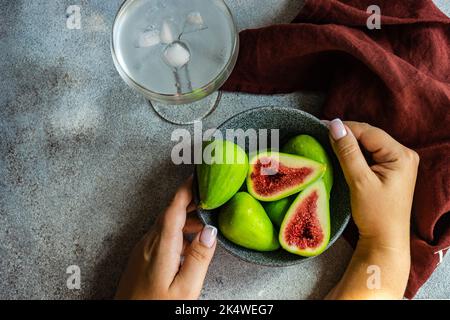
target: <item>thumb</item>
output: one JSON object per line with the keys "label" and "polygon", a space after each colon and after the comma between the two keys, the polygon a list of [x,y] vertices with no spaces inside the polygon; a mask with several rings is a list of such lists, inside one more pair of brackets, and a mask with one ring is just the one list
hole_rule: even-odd
{"label": "thumb", "polygon": [[205,225],[202,230],[185,250],[185,256],[184,261],[176,278],[175,279],[173,284],[181,295],[189,299],[197,299],[200,294],[207,271],[215,250],[216,245],[217,229],[214,227],[209,225]]}
{"label": "thumb", "polygon": [[339,119],[334,119],[329,123],[330,139],[333,149],[336,154],[348,183],[351,185],[365,177],[372,172],[364,157],[357,140],[349,128],[343,124],[343,122]]}

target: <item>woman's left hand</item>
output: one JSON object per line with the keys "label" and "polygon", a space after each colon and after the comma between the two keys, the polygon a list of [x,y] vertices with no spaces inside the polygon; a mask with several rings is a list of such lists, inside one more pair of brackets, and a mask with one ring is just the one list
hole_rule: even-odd
{"label": "woman's left hand", "polygon": [[[204,226],[195,216],[188,214],[196,209],[192,202],[192,178],[189,178],[177,191],[171,203],[152,228],[135,247],[129,260],[128,265],[121,279],[116,295],[116,299],[197,299],[200,294],[207,271],[215,250],[217,229],[211,226]],[[192,242],[187,241],[184,235],[198,233]]]}

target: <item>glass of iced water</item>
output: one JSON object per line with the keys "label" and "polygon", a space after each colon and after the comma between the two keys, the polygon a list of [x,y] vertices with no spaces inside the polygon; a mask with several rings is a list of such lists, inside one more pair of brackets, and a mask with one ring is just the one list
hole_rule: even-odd
{"label": "glass of iced water", "polygon": [[220,101],[221,94],[218,90],[224,83],[230,74],[236,62],[239,45],[238,34],[231,13],[223,0],[126,0],[120,8],[114,21],[111,44],[113,60],[117,70],[127,84],[144,95],[159,116],[170,122],[178,124],[190,124],[205,117],[212,112]]}

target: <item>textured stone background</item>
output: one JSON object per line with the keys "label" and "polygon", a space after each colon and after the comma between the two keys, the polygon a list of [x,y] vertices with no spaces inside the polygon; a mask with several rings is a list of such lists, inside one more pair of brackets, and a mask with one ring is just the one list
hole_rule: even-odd
{"label": "textured stone background", "polygon": [[[126,86],[113,67],[109,49],[109,38],[112,21],[121,0],[69,0],[49,1],[5,0],[0,3],[0,277],[0,298],[64,299],[75,298],[108,298],[112,296],[130,249],[168,202],[176,186],[188,176],[192,168],[172,165],[170,159],[170,134],[175,127],[159,120],[141,97]],[[218,248],[207,278],[202,298],[273,298],[290,299],[323,297],[341,275],[351,255],[351,249],[342,238],[327,252],[313,261],[294,267],[274,269],[255,266],[240,261]],[[225,94],[219,109],[207,119],[205,126],[215,126],[239,111],[263,105],[276,104],[300,108],[315,113],[323,102],[320,96],[311,92],[268,97],[239,94]],[[301,0],[227,0],[240,29],[290,21],[301,7]],[[450,261],[448,256],[419,294],[418,298],[450,298]],[[67,30],[65,9],[74,3],[82,7],[82,30]],[[82,288],[76,292],[66,289],[66,267],[73,264],[79,265],[82,273]],[[450,12],[448,0],[436,1],[445,12]]]}

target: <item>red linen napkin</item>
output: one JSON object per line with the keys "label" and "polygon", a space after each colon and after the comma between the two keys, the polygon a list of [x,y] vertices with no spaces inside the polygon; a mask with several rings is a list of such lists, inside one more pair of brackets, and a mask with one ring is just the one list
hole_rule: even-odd
{"label": "red linen napkin", "polygon": [[[406,297],[412,298],[438,265],[441,255],[450,245],[450,87],[450,20],[429,0],[394,1],[390,0],[307,0],[302,10],[292,23],[240,32],[241,48],[237,65],[223,89],[229,91],[240,91],[265,94],[282,93],[308,89],[327,90],[327,96],[321,115],[326,119],[337,118],[367,122],[385,130],[403,144],[417,151],[421,159],[413,206],[411,243],[412,253],[412,267]],[[381,10],[381,29],[368,30],[366,23],[370,15],[366,11],[370,5],[378,5]]]}

